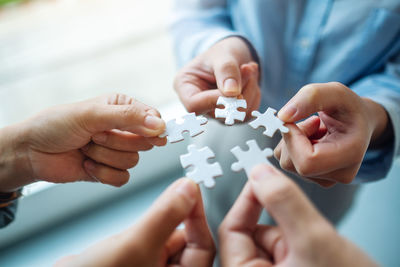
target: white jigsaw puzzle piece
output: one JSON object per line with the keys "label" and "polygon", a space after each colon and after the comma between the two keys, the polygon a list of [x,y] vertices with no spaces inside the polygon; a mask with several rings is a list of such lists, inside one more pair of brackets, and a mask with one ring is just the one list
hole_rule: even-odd
{"label": "white jigsaw puzzle piece", "polygon": [[262,133],[265,135],[272,138],[272,137],[277,130],[279,130],[283,133],[288,133],[289,129],[283,125],[285,123],[275,116],[276,110],[272,108],[269,107],[264,114],[257,111],[252,111],[252,116],[258,118],[249,123],[249,124],[252,128],[256,129],[261,126],[265,127],[267,129]]}
{"label": "white jigsaw puzzle piece", "polygon": [[245,119],[246,113],[247,112],[239,111],[238,108],[247,108],[247,104],[246,100],[242,99],[238,99],[235,97],[226,97],[220,96],[217,101],[217,105],[223,105],[225,109],[218,109],[220,108],[215,109],[215,118],[225,118],[225,124],[228,125],[233,125],[235,121],[235,120],[242,121]]}
{"label": "white jigsaw puzzle piece", "polygon": [[238,162],[233,163],[231,167],[232,171],[238,172],[244,169],[248,177],[249,177],[252,168],[259,164],[272,164],[266,159],[273,156],[273,152],[271,148],[266,148],[263,150],[261,150],[255,140],[250,140],[245,143],[248,145],[249,149],[248,151],[244,151],[238,146],[234,147],[231,151],[238,160]]}
{"label": "white jigsaw puzzle piece", "polygon": [[189,154],[181,155],[180,158],[181,164],[183,168],[187,168],[193,165],[193,170],[186,173],[186,176],[192,179],[197,183],[203,182],[207,188],[211,188],[215,186],[215,182],[214,178],[221,176],[223,172],[219,163],[217,162],[213,163],[209,163],[207,160],[216,157],[212,150],[208,147],[204,147],[198,150],[194,144],[188,146]]}
{"label": "white jigsaw puzzle piece", "polygon": [[166,137],[167,135],[167,140],[171,143],[175,143],[184,140],[183,132],[189,132],[190,137],[195,137],[205,131],[203,125],[207,123],[208,119],[203,116],[196,116],[195,113],[189,113],[182,117],[183,123],[178,123],[176,119],[171,120],[167,122],[165,132],[158,137]]}

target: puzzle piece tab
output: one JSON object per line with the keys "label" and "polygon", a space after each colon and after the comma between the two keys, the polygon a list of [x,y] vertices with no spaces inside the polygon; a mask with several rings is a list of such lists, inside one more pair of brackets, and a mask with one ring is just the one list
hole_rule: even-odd
{"label": "puzzle piece tab", "polygon": [[217,101],[217,105],[223,105],[226,107],[223,109],[218,109],[220,108],[215,109],[215,118],[225,118],[225,124],[228,125],[233,125],[235,120],[242,121],[245,119],[246,113],[247,112],[239,111],[238,108],[247,108],[247,104],[246,100],[242,99],[238,99],[235,97],[226,97],[220,96]]}
{"label": "puzzle piece tab", "polygon": [[287,133],[289,130],[280,119],[275,116],[276,110],[272,108],[268,108],[265,113],[261,114],[260,112],[256,111],[252,111],[252,116],[258,118],[249,123],[249,124],[252,128],[256,129],[261,126],[265,127],[267,129],[262,133],[265,135],[272,138],[272,137],[276,131],[276,130],[280,130],[283,133]]}
{"label": "puzzle piece tab", "polygon": [[181,164],[183,168],[188,168],[189,166],[193,166],[193,170],[187,173],[186,172],[186,176],[192,179],[197,183],[203,182],[207,188],[211,188],[215,186],[215,182],[214,178],[222,175],[222,171],[221,167],[219,163],[209,163],[208,159],[216,157],[211,149],[207,147],[204,147],[198,150],[194,144],[188,146],[189,154],[181,155],[180,158]]}
{"label": "puzzle piece tab", "polygon": [[166,137],[167,135],[167,140],[171,143],[175,143],[184,140],[182,133],[185,132],[189,132],[190,136],[193,137],[198,135],[205,131],[202,125],[206,124],[208,120],[202,115],[196,117],[195,113],[190,113],[182,116],[183,122],[181,123],[177,123],[176,119],[171,120],[167,122],[165,132],[158,137]]}
{"label": "puzzle piece tab", "polygon": [[274,154],[271,148],[267,148],[263,150],[261,150],[255,140],[250,140],[245,143],[248,145],[249,149],[248,151],[244,151],[238,146],[234,147],[231,151],[238,160],[238,162],[233,163],[231,167],[232,171],[238,172],[244,169],[248,177],[249,177],[252,168],[259,164],[264,164],[262,163],[270,164],[266,157],[270,157]]}

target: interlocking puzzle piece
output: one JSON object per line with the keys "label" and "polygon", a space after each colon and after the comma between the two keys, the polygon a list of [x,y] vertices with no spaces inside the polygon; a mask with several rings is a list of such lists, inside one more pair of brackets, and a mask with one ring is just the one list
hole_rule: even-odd
{"label": "interlocking puzzle piece", "polygon": [[272,138],[272,137],[278,128],[282,133],[287,133],[289,130],[280,119],[275,116],[276,110],[272,108],[268,108],[265,113],[261,114],[260,112],[256,111],[252,111],[252,116],[258,118],[249,123],[249,124],[252,128],[256,129],[261,126],[265,127],[267,129],[262,133],[265,135]]}
{"label": "interlocking puzzle piece", "polygon": [[206,146],[198,150],[194,144],[188,146],[189,153],[184,155],[180,155],[180,160],[183,168],[187,168],[192,165],[194,169],[186,174],[186,176],[192,179],[197,183],[203,182],[207,188],[211,188],[215,186],[215,182],[214,178],[222,175],[222,170],[220,164],[216,162],[211,164],[207,160],[216,156],[211,149]]}
{"label": "interlocking puzzle piece", "polygon": [[183,132],[189,132],[190,137],[195,137],[205,131],[202,125],[206,124],[208,120],[202,115],[196,117],[195,113],[190,113],[182,116],[183,122],[179,123],[174,119],[167,122],[165,132],[158,137],[163,137],[167,136],[167,140],[171,143],[175,143],[184,140]]}
{"label": "interlocking puzzle piece", "polygon": [[220,108],[215,109],[215,118],[225,118],[225,124],[228,125],[233,125],[235,120],[243,121],[245,119],[246,113],[247,112],[239,111],[238,108],[247,108],[247,104],[246,100],[242,99],[238,99],[235,97],[226,97],[220,96],[217,101],[217,105],[224,105],[224,109],[218,109]]}
{"label": "interlocking puzzle piece", "polygon": [[268,148],[261,150],[255,140],[250,140],[245,143],[248,145],[249,149],[248,151],[244,151],[238,146],[234,147],[231,151],[238,160],[238,162],[233,163],[231,167],[232,171],[238,172],[244,169],[248,177],[249,177],[251,171],[254,166],[265,163],[267,164],[271,164],[267,159],[267,157],[271,157],[273,154],[272,148]]}

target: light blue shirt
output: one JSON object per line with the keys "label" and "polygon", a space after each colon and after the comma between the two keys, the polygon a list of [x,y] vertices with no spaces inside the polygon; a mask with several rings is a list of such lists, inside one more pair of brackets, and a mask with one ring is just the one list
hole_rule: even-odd
{"label": "light blue shirt", "polygon": [[171,26],[178,63],[182,66],[197,55],[205,51],[218,41],[229,36],[238,35],[248,40],[257,52],[262,72],[261,86],[262,90],[262,110],[269,106],[279,110],[301,87],[308,83],[337,81],[346,85],[362,96],[368,97],[379,103],[387,110],[394,127],[395,141],[385,149],[368,151],[355,181],[370,181],[385,177],[395,159],[400,153],[400,0],[229,0],[176,0]]}

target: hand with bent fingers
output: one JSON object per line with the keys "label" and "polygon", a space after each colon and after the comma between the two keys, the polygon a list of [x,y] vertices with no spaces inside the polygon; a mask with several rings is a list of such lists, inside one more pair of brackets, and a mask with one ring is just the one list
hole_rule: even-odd
{"label": "hand with bent fingers", "polygon": [[[388,115],[382,106],[367,98],[361,98],[350,89],[339,83],[334,82],[322,84],[311,84],[304,87],[279,111],[278,117],[285,122],[290,131],[284,135],[281,141],[275,149],[274,154],[283,169],[296,173],[301,176],[309,179],[325,187],[329,187],[337,183],[350,183],[356,175],[360,167],[367,149],[369,145],[379,139],[385,129],[388,122]],[[318,112],[318,116],[311,115]],[[307,119],[295,124],[302,119]]]}
{"label": "hand with bent fingers", "polygon": [[0,173],[0,192],[12,191],[24,185],[40,180],[58,183],[63,183],[77,181],[97,181],[116,186],[120,186],[126,183],[129,178],[128,169],[136,165],[139,159],[138,151],[149,150],[155,145],[164,145],[166,141],[157,137],[165,128],[165,124],[156,110],[125,95],[114,94],[109,96],[100,97],[78,103],[63,105],[50,108],[23,122],[1,129],[0,135],[4,137],[1,142],[2,158],[6,166]]}
{"label": "hand with bent fingers", "polygon": [[[280,266],[313,267],[347,266],[358,267],[378,266],[370,258],[353,244],[339,235],[332,226],[320,215],[297,185],[271,165],[261,165],[254,168],[248,182],[219,228],[220,254],[223,267],[253,266],[262,267]],[[277,226],[257,224],[262,209],[266,209],[276,222]]]}
{"label": "hand with bent fingers", "polygon": [[[181,179],[174,183],[158,198],[144,217],[136,224],[121,233],[92,246],[79,255],[71,256],[61,259],[56,266],[122,266],[155,267],[159,266],[206,267],[212,266],[215,253],[215,248],[206,220],[199,188],[194,182],[188,179]],[[182,230],[174,230],[183,221],[186,227]]]}
{"label": "hand with bent fingers", "polygon": [[258,66],[254,61],[247,45],[240,37],[229,37],[217,43],[208,50],[194,59],[179,71],[175,79],[174,87],[187,110],[198,114],[202,114],[206,113],[214,118],[214,111],[216,107],[216,103],[219,96],[236,97],[243,97],[247,102],[248,118],[252,110],[257,110],[260,104],[261,95],[259,85],[259,71]]}

